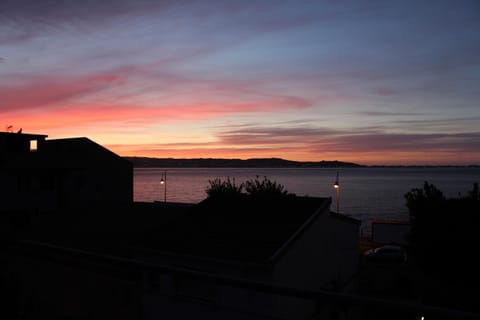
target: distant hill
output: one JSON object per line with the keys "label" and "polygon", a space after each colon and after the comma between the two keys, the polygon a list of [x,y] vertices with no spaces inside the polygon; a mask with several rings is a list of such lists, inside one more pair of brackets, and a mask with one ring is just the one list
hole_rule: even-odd
{"label": "distant hill", "polygon": [[193,168],[198,167],[202,168],[207,167],[245,168],[259,168],[300,167],[334,168],[341,167],[363,167],[363,166],[355,163],[336,161],[301,162],[286,160],[278,158],[256,158],[244,160],[240,159],[222,159],[204,158],[186,159],[164,158],[132,157],[123,157],[132,163],[134,167],[150,167],[169,168],[176,167]]}

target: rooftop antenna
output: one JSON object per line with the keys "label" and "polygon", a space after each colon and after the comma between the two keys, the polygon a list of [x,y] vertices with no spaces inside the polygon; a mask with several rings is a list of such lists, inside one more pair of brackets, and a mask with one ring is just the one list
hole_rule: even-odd
{"label": "rooftop antenna", "polygon": [[22,132],[22,128],[20,128],[17,132],[17,134],[21,134]]}

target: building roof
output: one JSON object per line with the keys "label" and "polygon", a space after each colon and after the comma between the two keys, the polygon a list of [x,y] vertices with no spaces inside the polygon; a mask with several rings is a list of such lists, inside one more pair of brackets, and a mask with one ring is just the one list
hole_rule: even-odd
{"label": "building roof", "polygon": [[[46,140],[47,135],[18,133],[0,132],[0,151],[9,151],[8,155],[3,154],[0,160],[1,167],[8,169],[28,169],[47,168],[51,169],[80,168],[94,167],[98,168],[105,167],[132,167],[132,164],[127,160],[89,139],[84,137]],[[36,140],[40,142],[33,151],[30,148],[30,141]]]}
{"label": "building roof", "polygon": [[[72,138],[47,140],[44,143],[40,152],[43,158],[42,160],[47,162],[42,165],[51,165],[57,168],[68,167],[78,167],[93,166],[97,167],[106,166],[111,166],[117,164],[131,166],[131,163],[109,150],[89,139],[84,137],[80,137],[76,138]],[[113,163],[112,164],[112,160],[118,160]]]}
{"label": "building roof", "polygon": [[298,197],[292,196],[271,198],[267,199],[243,195],[224,199],[214,198],[208,198],[190,209],[183,219],[178,220],[161,231],[149,236],[143,244],[151,249],[162,252],[227,260],[250,262],[268,262],[292,241],[303,228],[307,228],[311,221],[324,212],[328,213],[331,198]]}
{"label": "building roof", "polygon": [[6,132],[0,132],[0,137],[7,138],[21,138],[25,140],[45,139],[49,135],[37,134],[18,133]]}

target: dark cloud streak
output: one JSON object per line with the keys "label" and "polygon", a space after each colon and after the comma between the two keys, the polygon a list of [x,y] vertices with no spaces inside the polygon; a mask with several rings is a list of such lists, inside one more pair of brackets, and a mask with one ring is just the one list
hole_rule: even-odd
{"label": "dark cloud streak", "polygon": [[256,128],[221,132],[218,137],[222,143],[233,145],[281,145],[285,143],[301,146],[309,146],[319,152],[328,150],[330,152],[366,152],[399,151],[432,151],[443,150],[463,152],[480,152],[480,132],[451,133],[431,133],[427,134],[417,133],[391,133],[381,130],[361,129],[353,130],[335,130],[324,128]]}
{"label": "dark cloud streak", "polygon": [[94,31],[101,27],[107,26],[112,21],[124,17],[146,14],[153,11],[166,10],[173,5],[173,1],[167,1],[137,0],[138,1],[124,0],[82,1],[70,0],[44,0],[40,1],[34,0],[2,0],[0,3],[0,25],[9,26],[6,33],[0,31],[0,42],[9,43],[28,40],[44,33],[55,32],[59,30],[72,28],[82,32],[89,31]]}

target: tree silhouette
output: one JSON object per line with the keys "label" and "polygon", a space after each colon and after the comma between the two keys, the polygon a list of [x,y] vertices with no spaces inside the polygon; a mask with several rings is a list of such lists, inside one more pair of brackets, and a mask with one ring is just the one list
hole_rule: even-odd
{"label": "tree silhouette", "polygon": [[424,302],[428,304],[473,311],[478,311],[479,307],[474,295],[469,293],[478,288],[480,284],[478,272],[480,265],[476,256],[478,240],[478,230],[480,230],[480,198],[478,192],[478,186],[477,182],[466,197],[462,197],[446,199],[441,191],[433,185],[425,182],[422,188],[414,188],[405,195],[407,206],[414,217],[410,238],[410,246],[409,250],[413,260],[423,272],[425,276],[424,283],[425,287]]}
{"label": "tree silhouette", "polygon": [[425,181],[422,188],[414,188],[407,192],[404,196],[406,200],[406,205],[413,219],[419,214],[428,210],[433,210],[437,207],[441,205],[445,199],[442,191],[432,184]]}

